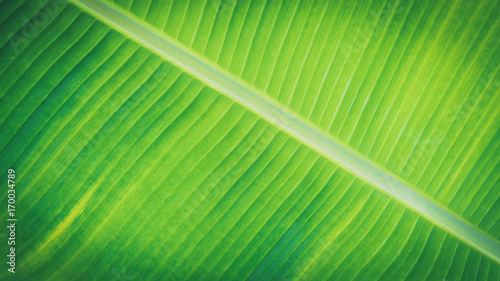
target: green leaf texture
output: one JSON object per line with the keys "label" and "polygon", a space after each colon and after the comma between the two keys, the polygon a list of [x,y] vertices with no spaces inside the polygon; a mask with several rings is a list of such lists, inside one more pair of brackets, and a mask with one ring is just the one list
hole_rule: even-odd
{"label": "green leaf texture", "polygon": [[[500,1],[406,1],[390,0],[324,1],[138,0],[134,1],[76,0],[4,1],[0,2],[0,168],[3,185],[0,200],[2,270],[0,280],[500,280],[500,39]],[[8,273],[7,170],[16,170],[16,274]]]}

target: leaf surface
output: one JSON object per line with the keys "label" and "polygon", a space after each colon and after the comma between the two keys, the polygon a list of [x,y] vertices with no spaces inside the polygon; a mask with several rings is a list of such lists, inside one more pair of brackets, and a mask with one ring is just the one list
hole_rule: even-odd
{"label": "leaf surface", "polygon": [[[0,150],[2,170],[16,169],[18,231],[16,279],[23,280],[134,280],[267,279],[404,280],[498,280],[500,275],[498,159],[499,129],[499,10],[492,1],[473,2],[315,1],[118,1],[114,3],[82,0],[69,4],[59,1],[37,2],[2,1],[1,10],[2,47],[0,51]],[[2,204],[7,201],[7,194],[2,194]]]}

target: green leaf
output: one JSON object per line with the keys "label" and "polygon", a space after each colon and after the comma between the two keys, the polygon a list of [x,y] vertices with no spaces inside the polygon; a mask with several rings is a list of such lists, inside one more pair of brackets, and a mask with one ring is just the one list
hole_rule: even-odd
{"label": "green leaf", "polygon": [[0,249],[4,256],[11,253],[8,237],[15,233],[15,273],[10,273],[7,256],[0,277],[18,280],[372,280],[500,280],[499,170],[500,82],[500,3],[493,1],[212,1],[119,1],[90,0],[4,1],[0,7],[0,99],[0,170],[6,185],[1,197],[1,218],[8,226],[8,176],[15,174],[15,232],[6,232]]}

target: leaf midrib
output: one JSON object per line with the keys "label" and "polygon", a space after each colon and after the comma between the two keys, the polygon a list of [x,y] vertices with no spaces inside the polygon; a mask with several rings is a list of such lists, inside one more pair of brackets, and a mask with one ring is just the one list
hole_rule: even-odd
{"label": "leaf midrib", "polygon": [[252,86],[170,38],[157,30],[134,18],[127,12],[113,5],[97,0],[70,0],[75,4],[110,26],[198,79],[248,108],[259,116],[276,125],[300,141],[353,174],[372,184],[379,189],[479,251],[500,263],[500,244],[473,225],[454,214],[445,207],[410,187],[400,179],[383,168],[360,155],[295,113],[288,111],[285,107]]}

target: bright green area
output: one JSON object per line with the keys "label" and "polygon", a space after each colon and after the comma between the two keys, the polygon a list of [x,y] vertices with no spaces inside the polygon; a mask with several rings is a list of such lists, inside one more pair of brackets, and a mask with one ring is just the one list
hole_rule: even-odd
{"label": "bright green area", "polygon": [[255,87],[342,141],[369,159],[408,181],[410,185],[422,191],[471,221],[496,238],[500,237],[499,211],[498,188],[498,154],[500,119],[500,1],[281,1],[174,1],[117,0],[115,4],[141,19]]}
{"label": "bright green area", "polygon": [[[13,278],[3,263],[0,279],[35,280],[267,280],[271,279],[336,280],[500,280],[500,265],[468,245],[345,170],[244,107],[200,82],[204,78],[191,76],[74,6],[50,2],[44,7],[29,1],[2,1],[0,7],[0,40],[0,170],[6,183],[7,168],[16,168],[17,202],[17,272]],[[499,39],[498,9],[493,2],[405,2],[385,20],[381,14],[375,26],[381,29],[365,44],[361,44],[363,29],[380,13],[395,5],[393,1],[332,3],[324,1],[248,2],[226,2],[168,1],[117,3],[211,61],[297,113],[388,172],[406,179],[410,187],[424,192],[494,239],[500,236],[498,188],[499,133]],[[2,193],[0,205],[6,211],[6,193]],[[7,253],[6,240],[2,239],[1,252]],[[8,214],[1,212],[0,219],[5,222]]]}

